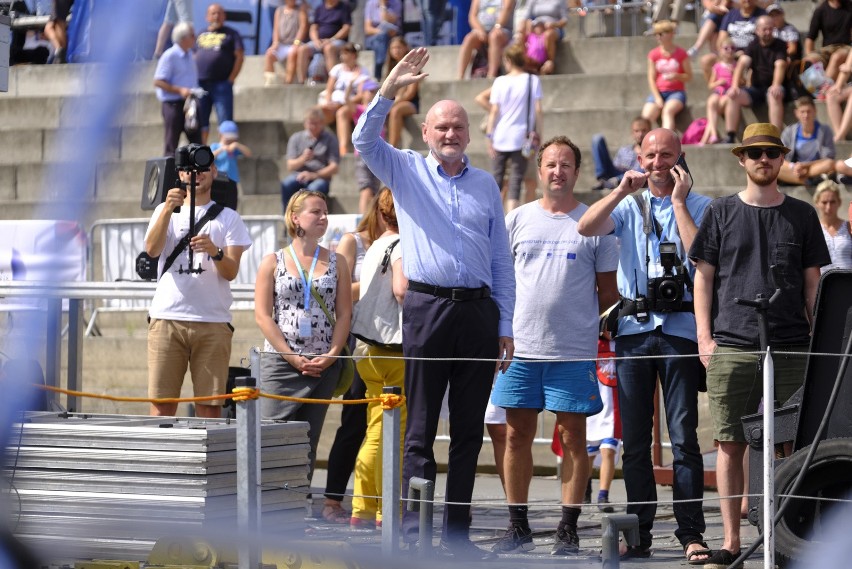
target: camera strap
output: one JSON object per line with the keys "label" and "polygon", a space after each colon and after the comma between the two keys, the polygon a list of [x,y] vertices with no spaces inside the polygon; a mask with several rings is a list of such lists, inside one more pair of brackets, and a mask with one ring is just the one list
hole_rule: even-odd
{"label": "camera strap", "polygon": [[[191,233],[187,233],[178,243],[175,248],[166,260],[161,275],[166,273],[173,264],[177,258],[188,246],[192,236]],[[202,229],[208,222],[216,218],[225,208],[222,204],[214,203],[208,209],[204,216],[195,225],[196,233]]]}
{"label": "camera strap", "polygon": [[641,192],[632,194],[631,195],[638,207],[642,215],[643,221],[643,232],[648,237],[653,229],[658,238],[661,239],[662,233],[662,228],[658,220],[652,215],[651,211],[650,204],[646,202]]}

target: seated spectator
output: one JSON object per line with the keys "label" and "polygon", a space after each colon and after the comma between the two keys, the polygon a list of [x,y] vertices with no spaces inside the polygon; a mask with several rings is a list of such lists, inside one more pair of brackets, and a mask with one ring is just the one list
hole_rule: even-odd
{"label": "seated spectator", "polygon": [[[826,107],[833,130],[835,142],[845,140],[852,124],[852,106],[849,101],[852,96],[852,87],[848,84],[852,71],[852,51],[850,51],[845,62],[839,68],[836,82],[826,91]],[[841,107],[845,104],[845,110]]]}
{"label": "seated spectator", "polygon": [[[358,50],[354,44],[348,43],[342,47],[340,54],[341,62],[337,64],[330,70],[326,89],[319,94],[318,103],[325,115],[326,124],[334,123],[336,111],[347,103],[347,92],[351,96],[357,92],[354,88],[370,77],[369,71],[358,63]],[[345,154],[346,140],[340,140],[342,154]],[[347,89],[350,85],[354,89]]]}
{"label": "seated spectator", "polygon": [[831,259],[831,264],[820,268],[822,273],[832,269],[852,269],[852,235],[850,235],[850,223],[838,217],[838,210],[841,203],[840,184],[831,180],[824,180],[816,188],[813,198],[815,206],[822,228]]}
{"label": "seated spectator", "polygon": [[[738,8],[730,8],[722,19],[719,29],[717,42],[727,37],[731,38],[738,52],[742,52],[755,38],[756,22],[758,17],[767,14],[759,5],[757,0],[740,0]],[[711,70],[717,59],[716,53],[705,54],[701,59],[701,66],[705,79],[709,80]]]}
{"label": "seated spectator", "polygon": [[[527,54],[529,58],[531,48],[530,43],[538,50],[538,41],[543,42],[547,58],[532,70],[543,75],[548,75],[555,72],[556,53],[558,45],[564,38],[568,15],[568,9],[566,1],[552,0],[527,0],[527,7],[524,28],[516,31],[515,36],[515,41],[527,46]],[[540,31],[534,32],[533,27],[539,27]],[[533,34],[532,42],[527,40]]]}
{"label": "seated spectator", "polygon": [[[345,92],[346,103],[336,110],[335,119],[338,140],[340,144],[340,152],[341,156],[348,152],[347,143],[351,138],[351,134],[354,124],[374,97],[378,90],[379,84],[371,78],[367,78],[357,84],[353,82],[348,85]],[[376,179],[367,187],[359,184],[359,190],[370,189],[369,196],[361,199],[365,208],[379,188],[378,180]]]}
{"label": "seated spectator", "polygon": [[471,4],[468,19],[471,30],[463,39],[459,53],[458,80],[463,79],[472,60],[474,51],[479,52],[486,50],[488,60],[487,77],[492,79],[498,76],[504,49],[512,36],[514,0],[473,0]]}
{"label": "seated spectator", "polygon": [[802,46],[799,32],[796,27],[786,21],[784,11],[780,4],[774,3],[767,7],[766,11],[768,15],[772,17],[774,28],[773,36],[785,42],[787,46],[787,52],[789,63],[798,65],[802,57]]}
{"label": "seated spectator", "polygon": [[[299,46],[299,51],[297,57],[297,76],[306,77],[308,81],[322,81],[338,61],[339,51],[347,42],[351,25],[351,13],[349,4],[338,0],[324,0],[313,10],[309,34],[309,42]],[[313,56],[321,54],[325,65],[311,65]]]}
{"label": "seated spectator", "polygon": [[[833,80],[837,78],[839,67],[845,60],[849,51],[850,37],[852,33],[852,0],[825,0],[814,9],[804,44],[805,60],[812,62],[822,62],[827,77]],[[822,34],[822,46],[818,51],[815,46],[815,41]]]}
{"label": "seated spectator", "polygon": [[626,171],[630,170],[643,171],[639,164],[637,156],[640,151],[642,139],[651,129],[651,121],[638,115],[631,123],[631,143],[620,147],[613,158],[610,157],[605,138],[600,134],[595,134],[592,139],[591,153],[595,164],[595,176],[599,183],[591,189],[595,190],[614,189],[618,185]]}
{"label": "seated spectator", "polygon": [[53,48],[53,54],[48,59],[48,63],[66,63],[66,53],[68,41],[67,36],[67,21],[74,0],[53,0],[50,20],[45,24],[44,31],[44,35],[50,42]]}
{"label": "seated spectator", "polygon": [[726,94],[731,86],[736,62],[734,55],[735,47],[730,38],[723,38],[720,43],[719,50],[719,59],[713,66],[708,86],[711,92],[706,102],[707,125],[701,140],[699,144],[717,144],[721,138],[718,131],[718,123],[719,117],[724,115],[729,99]]}
{"label": "seated spectator", "polygon": [[[395,147],[400,148],[402,132],[406,118],[416,114],[419,110],[419,82],[415,82],[401,89],[397,93],[387,119],[387,142]],[[387,62],[385,75],[410,51],[410,47],[402,35],[392,38],[389,48],[389,56]]]}
{"label": "seated spectator", "polygon": [[659,45],[651,50],[648,55],[647,78],[651,93],[647,99],[641,114],[652,123],[661,117],[662,127],[674,131],[676,115],[683,110],[686,104],[686,95],[685,84],[692,80],[692,70],[686,51],[674,43],[675,23],[670,21],[661,21],[653,24],[653,31]]}
{"label": "seated spectator", "polygon": [[807,96],[802,96],[795,100],[795,115],[798,122],[788,126],[783,130],[781,138],[787,148],[792,149],[786,156],[778,177],[779,182],[795,185],[816,185],[822,174],[832,174],[835,170],[835,149],[832,129],[816,120],[816,108],[813,99]]}
{"label": "seated spectator", "polygon": [[[264,72],[265,86],[272,86],[278,83],[277,77],[274,68],[276,62],[285,62],[285,71],[284,84],[293,83],[296,74],[298,47],[308,38],[308,20],[307,3],[296,0],[287,0],[284,4],[275,9],[273,21],[273,38],[271,46],[266,50]],[[301,84],[305,82],[306,77],[296,77],[296,81]]]}
{"label": "seated spectator", "polygon": [[[770,16],[761,16],[757,21],[756,38],[738,59],[731,86],[726,95],[730,99],[725,109],[726,143],[734,143],[740,119],[741,107],[753,107],[764,103],[768,104],[770,122],[778,128],[783,130],[784,99],[785,93],[783,85],[787,68],[786,45],[782,40],[772,37],[774,27]],[[740,87],[749,69],[751,70],[751,87]]]}
{"label": "seated spectator", "polygon": [[703,45],[709,45],[712,53],[716,54],[716,47],[718,44],[718,32],[723,18],[728,12],[731,5],[731,0],[702,0],[702,4],[704,11],[698,35],[695,42],[687,51],[690,58],[694,58]]}
{"label": "seated spectator", "polygon": [[224,121],[218,125],[219,141],[210,145],[211,151],[213,152],[218,173],[224,174],[233,181],[239,183],[240,178],[237,160],[240,156],[252,157],[252,153],[249,147],[239,141],[239,132],[237,124],[232,121]]}
{"label": "seated spectator", "polygon": [[285,207],[296,192],[302,189],[320,192],[329,195],[331,178],[337,173],[339,164],[339,149],[337,137],[325,128],[325,119],[323,111],[318,107],[313,107],[307,111],[304,122],[305,129],[292,135],[288,141],[287,150],[287,167],[290,174],[281,182],[282,202]]}
{"label": "seated spectator", "polygon": [[381,77],[383,66],[387,56],[389,44],[392,38],[400,34],[402,22],[402,5],[400,0],[367,0],[364,12],[364,23],[365,45],[367,49],[373,51],[375,61],[374,74],[377,78]]}

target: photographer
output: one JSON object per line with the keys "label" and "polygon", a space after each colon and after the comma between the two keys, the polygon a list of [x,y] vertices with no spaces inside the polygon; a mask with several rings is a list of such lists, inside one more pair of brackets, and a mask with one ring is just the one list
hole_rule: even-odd
{"label": "photographer", "polygon": [[[615,310],[617,319],[616,353],[618,357],[677,356],[697,353],[695,317],[692,312],[690,272],[683,264],[710,198],[689,193],[693,182],[681,155],[681,145],[675,132],[661,128],[650,132],[643,139],[638,160],[645,173],[627,171],[616,189],[590,207],[579,221],[578,232],[586,236],[614,234],[621,238],[620,258],[617,278],[622,301]],[[703,464],[697,440],[697,396],[702,366],[697,358],[662,358],[617,360],[618,387],[624,436],[623,469],[628,501],[648,503],[628,506],[627,511],[639,516],[640,544],[623,552],[623,558],[650,557],[651,534],[656,508],[656,488],[650,454],[655,388],[659,374],[674,461],[674,493],[678,500],[700,499],[703,495]],[[675,535],[683,546],[687,560],[695,562],[708,558],[710,553],[702,537],[705,527],[701,502],[675,503],[673,509],[677,524]],[[636,194],[644,185],[647,180],[648,189]]]}
{"label": "photographer", "polygon": [[[191,144],[177,150],[176,161],[182,186],[170,189],[164,202],[155,209],[145,236],[145,251],[152,257],[159,256],[158,271],[159,279],[149,312],[148,342],[149,398],[178,398],[188,362],[196,396],[220,395],[225,392],[233,333],[230,310],[232,299],[229,284],[238,274],[241,254],[252,245],[246,226],[234,210],[218,206],[211,198],[212,183],[217,173],[210,148]],[[215,418],[221,416],[221,403],[209,405],[196,404],[196,416]],[[151,414],[156,416],[175,415],[177,403],[152,404]],[[190,233],[190,212],[194,214],[196,232],[185,247],[180,241]],[[191,206],[191,180],[194,173],[196,180],[194,209]]]}

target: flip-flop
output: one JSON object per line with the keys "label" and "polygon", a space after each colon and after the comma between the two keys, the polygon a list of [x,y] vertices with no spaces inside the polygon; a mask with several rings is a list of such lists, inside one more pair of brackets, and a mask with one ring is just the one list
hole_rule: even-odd
{"label": "flip-flop", "polygon": [[[683,546],[684,552],[686,556],[687,563],[691,565],[704,565],[709,562],[712,557],[713,553],[709,548],[705,542],[697,540],[693,540]],[[701,546],[701,549],[698,549],[688,552],[689,545],[697,544]],[[695,556],[707,555],[707,558],[694,559]]]}

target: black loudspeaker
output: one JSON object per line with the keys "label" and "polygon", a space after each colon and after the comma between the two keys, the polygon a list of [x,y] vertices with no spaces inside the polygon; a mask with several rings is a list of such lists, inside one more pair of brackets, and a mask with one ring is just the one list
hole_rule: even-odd
{"label": "black loudspeaker", "polygon": [[[168,157],[150,159],[146,162],[141,201],[141,210],[151,210],[164,201],[168,190],[177,186],[178,178],[174,158]],[[213,201],[235,210],[237,209],[238,199],[237,184],[221,173],[214,181],[211,193]]]}

